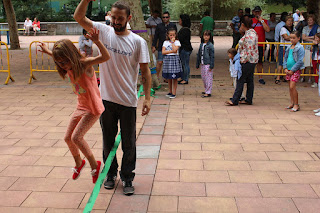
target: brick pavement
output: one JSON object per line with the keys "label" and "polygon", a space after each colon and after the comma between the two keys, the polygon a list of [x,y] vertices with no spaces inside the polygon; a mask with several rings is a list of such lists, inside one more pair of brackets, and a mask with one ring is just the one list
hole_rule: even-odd
{"label": "brick pavement", "polygon": [[[320,104],[316,89],[312,89],[308,83],[298,83],[301,112],[292,113],[284,109],[289,99],[287,84],[275,85],[270,76],[265,86],[255,85],[254,105],[230,107],[222,105],[231,96],[233,91],[228,73],[226,54],[227,44],[231,42],[231,38],[219,37],[216,41],[216,63],[213,96],[205,99],[201,98],[202,84],[201,79],[191,79],[188,85],[179,85],[177,99],[171,100],[164,97],[166,91],[159,91],[153,100],[150,114],[144,118],[140,116],[141,100],[138,107],[137,132],[137,165],[135,182],[136,194],[130,197],[122,195],[122,186],[118,183],[115,190],[106,190],[102,188],[94,208],[96,212],[184,212],[269,213],[273,212],[290,213],[298,212],[307,213],[319,212],[320,206],[320,143],[319,139],[320,119],[312,114],[312,109],[318,108]],[[81,177],[76,181],[71,180],[72,157],[63,139],[65,128],[76,103],[76,99],[67,83],[60,80],[56,73],[38,73],[39,79],[31,85],[27,85],[28,69],[23,63],[25,50],[20,50],[12,53],[15,67],[23,66],[11,74],[19,80],[6,86],[0,85],[0,212],[50,212],[81,212],[85,205],[93,188],[88,166],[84,170]],[[100,126],[97,122],[85,137],[97,158],[101,161],[102,143]],[[193,45],[197,47],[197,38],[193,38]],[[120,150],[117,158],[121,157]],[[198,72],[193,69],[192,73]]]}

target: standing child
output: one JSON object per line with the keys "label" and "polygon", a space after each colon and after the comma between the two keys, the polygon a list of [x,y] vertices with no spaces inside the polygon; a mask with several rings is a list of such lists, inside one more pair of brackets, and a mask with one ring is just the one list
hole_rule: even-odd
{"label": "standing child", "polygon": [[[237,81],[238,78],[239,80],[242,75],[242,71],[240,61],[240,55],[235,48],[231,48],[228,50],[229,64],[230,62],[229,69],[232,80],[232,83],[234,87],[234,89],[236,89]],[[241,98],[240,97],[240,101],[245,100],[244,93],[243,91]]]}
{"label": "standing child", "polygon": [[213,82],[213,78],[214,58],[214,53],[213,38],[210,30],[203,31],[203,35],[201,39],[201,42],[197,56],[197,61],[196,66],[197,70],[201,64],[201,73],[202,79],[204,84],[205,92],[202,92],[202,98],[211,97],[211,94]]}
{"label": "standing child", "polygon": [[176,98],[176,94],[177,84],[178,84],[177,79],[181,77],[182,73],[182,67],[181,62],[179,56],[178,50],[181,45],[179,41],[177,39],[177,34],[175,29],[169,29],[168,28],[166,41],[164,41],[162,49],[162,54],[164,55],[163,62],[163,71],[162,75],[164,79],[168,79],[169,88],[169,92],[166,96],[172,99]]}
{"label": "standing child", "polygon": [[286,49],[285,54],[283,66],[284,70],[286,74],[286,81],[290,81],[289,86],[290,95],[291,99],[291,104],[287,107],[285,108],[290,109],[291,109],[292,112],[296,112],[300,110],[300,107],[298,103],[298,93],[296,88],[296,84],[300,78],[301,70],[304,69],[304,49],[302,45],[300,43],[300,33],[297,31],[291,32],[289,41],[293,44],[288,48]]}
{"label": "standing child", "polygon": [[93,47],[92,49],[93,44],[92,39],[91,41],[87,35],[87,32],[84,28],[83,30],[83,36],[82,34],[79,38],[79,46],[80,52],[83,56],[88,57],[92,57],[93,53]]}
{"label": "standing child", "polygon": [[[312,58],[312,62],[314,73],[315,74],[319,74],[320,56],[320,33],[317,33],[315,36],[315,40],[312,42],[314,43],[313,48]],[[315,77],[315,81],[317,84],[318,89],[319,93],[319,97],[320,95],[320,86],[318,82],[319,77]],[[320,108],[317,108],[319,109],[314,110],[316,116],[320,116]]]}
{"label": "standing child", "polygon": [[104,45],[100,42],[98,37],[99,33],[98,29],[93,28],[88,36],[99,48],[101,55],[87,58],[82,55],[70,40],[66,39],[59,40],[55,43],[52,51],[50,51],[44,43],[40,44],[41,49],[40,51],[53,57],[59,73],[64,80],[67,74],[72,84],[74,93],[78,95],[78,105],[72,116],[64,138],[74,158],[76,166],[73,169],[73,180],[77,179],[86,162],[85,160],[81,158],[79,150],[82,152],[89,162],[92,170],[91,172],[93,183],[95,183],[99,175],[101,165],[101,161],[96,161],[93,154],[84,138],[84,136],[99,118],[104,109],[98,86],[97,85],[95,73],[92,66],[106,61],[111,57]]}

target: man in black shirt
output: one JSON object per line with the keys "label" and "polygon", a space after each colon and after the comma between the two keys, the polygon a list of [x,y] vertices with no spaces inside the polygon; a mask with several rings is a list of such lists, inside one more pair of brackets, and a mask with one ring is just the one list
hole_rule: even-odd
{"label": "man in black shirt", "polygon": [[157,48],[158,52],[158,56],[156,68],[157,74],[158,79],[159,77],[163,62],[162,47],[163,43],[166,39],[166,34],[169,28],[170,29],[174,28],[177,32],[177,28],[175,24],[170,22],[170,16],[169,12],[164,12],[162,18],[162,23],[157,25],[155,32],[154,38],[152,44],[152,52],[154,53],[156,50]]}

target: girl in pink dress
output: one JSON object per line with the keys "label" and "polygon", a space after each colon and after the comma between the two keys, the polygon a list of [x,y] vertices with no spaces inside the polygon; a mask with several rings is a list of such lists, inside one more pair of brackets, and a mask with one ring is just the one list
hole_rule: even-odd
{"label": "girl in pink dress", "polygon": [[84,139],[84,136],[99,118],[104,109],[96,79],[96,75],[92,66],[107,61],[110,57],[109,53],[98,37],[99,33],[98,29],[92,28],[90,32],[87,36],[97,45],[100,51],[101,55],[94,57],[85,57],[81,55],[79,51],[71,41],[67,39],[60,40],[55,43],[52,51],[50,51],[44,43],[40,44],[41,49],[40,51],[49,55],[52,56],[57,67],[59,74],[64,80],[68,74],[74,93],[78,95],[78,105],[72,116],[64,138],[74,158],[76,166],[73,169],[73,180],[77,179],[86,162],[80,155],[80,150],[89,161],[92,171],[91,171],[93,183],[95,183],[99,175],[101,166],[101,162],[96,160],[88,144]]}

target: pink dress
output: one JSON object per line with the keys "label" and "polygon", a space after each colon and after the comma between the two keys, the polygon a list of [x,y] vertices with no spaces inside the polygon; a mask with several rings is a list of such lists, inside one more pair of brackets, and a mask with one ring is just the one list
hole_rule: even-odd
{"label": "pink dress", "polygon": [[101,98],[99,89],[97,83],[97,79],[95,73],[95,71],[92,77],[88,77],[86,73],[83,73],[80,77],[77,82],[75,82],[73,72],[71,71],[67,71],[74,93],[77,94],[78,98],[78,102],[77,109],[81,110],[88,111],[94,115],[100,115],[105,109]]}

